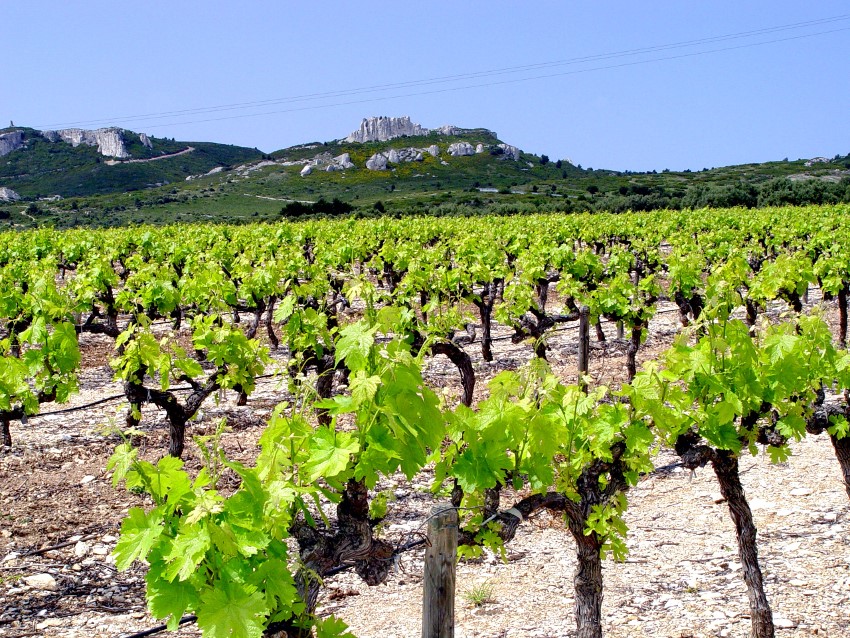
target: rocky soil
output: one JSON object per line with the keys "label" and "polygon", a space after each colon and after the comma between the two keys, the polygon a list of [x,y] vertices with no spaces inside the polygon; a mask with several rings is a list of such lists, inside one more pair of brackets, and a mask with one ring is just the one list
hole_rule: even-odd
{"label": "rocky soil", "polygon": [[[85,361],[80,391],[68,406],[45,406],[46,413],[13,430],[15,447],[0,456],[0,637],[48,636],[116,638],[159,625],[145,612],[143,567],[118,574],[110,557],[124,513],[141,502],[137,496],[113,488],[104,466],[116,443],[124,407],[120,398],[69,413],[62,410],[122,394],[108,366],[109,340],[88,335],[83,342]],[[605,562],[605,634],[613,638],[748,636],[748,607],[732,524],[710,469],[692,475],[676,467],[673,455],[662,451],[657,466],[674,466],[646,477],[629,495],[630,553],[625,563]],[[760,558],[779,636],[850,636],[850,506],[828,438],[810,437],[793,445],[793,455],[786,464],[772,465],[764,455],[742,459],[742,479],[758,526]],[[492,554],[458,566],[457,638],[565,637],[574,635],[572,575],[575,563],[573,542],[560,520],[544,513],[523,524],[504,561]],[[420,635],[421,551],[405,553],[386,584],[371,589],[347,572],[328,580],[319,613],[340,615],[360,638],[399,638]],[[193,427],[193,434],[211,433],[221,418],[228,419],[224,444],[232,458],[251,461],[264,419],[277,402],[289,398],[284,381],[264,379],[246,407],[238,408],[232,392],[210,401]],[[423,523],[434,501],[428,490],[431,478],[426,472],[411,483],[396,477],[386,481],[396,492],[383,533],[402,543],[425,531]],[[485,382],[501,369],[518,367],[531,356],[528,344],[511,344],[506,330],[500,330],[496,364],[481,362],[477,342],[466,347],[476,362],[478,398],[486,393]],[[613,326],[608,325],[608,344],[594,344],[590,369],[596,383],[618,384],[624,376],[625,344],[613,340]],[[550,340],[552,368],[567,382],[575,379],[576,331],[569,326]],[[156,460],[167,448],[164,415],[146,407],[143,420],[145,457]],[[676,313],[664,311],[652,322],[650,340],[642,347],[641,360],[652,357],[669,344],[676,329]],[[459,395],[456,371],[446,360],[434,359],[427,368],[427,379],[451,400]],[[185,457],[188,468],[200,468],[199,449],[190,443]],[[190,623],[175,635],[200,636]],[[516,495],[505,493],[502,504],[507,508]],[[834,323],[834,309],[827,307],[827,317]]]}

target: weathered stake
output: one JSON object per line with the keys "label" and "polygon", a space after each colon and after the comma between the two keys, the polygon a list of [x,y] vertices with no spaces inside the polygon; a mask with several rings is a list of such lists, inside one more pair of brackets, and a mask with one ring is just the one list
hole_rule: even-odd
{"label": "weathered stake", "polygon": [[429,545],[425,555],[423,586],[423,613],[422,638],[454,638],[455,569],[457,554],[458,520],[457,510],[450,505],[441,504],[433,507],[428,527],[428,537]]}
{"label": "weathered stake", "polygon": [[585,380],[585,375],[587,375],[589,370],[589,348],[590,344],[589,327],[589,308],[586,306],[581,306],[579,313],[578,359],[578,368],[579,386],[583,392],[587,392],[587,384]]}

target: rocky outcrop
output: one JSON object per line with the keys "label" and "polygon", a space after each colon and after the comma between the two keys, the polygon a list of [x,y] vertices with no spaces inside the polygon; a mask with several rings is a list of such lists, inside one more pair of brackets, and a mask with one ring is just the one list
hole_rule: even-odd
{"label": "rocky outcrop", "polygon": [[507,158],[517,161],[520,159],[520,148],[506,144],[502,143],[497,146],[503,151],[503,155]]}
{"label": "rocky outcrop", "polygon": [[140,134],[139,135],[139,139],[142,144],[149,149],[153,149],[153,145],[151,139],[146,134],[142,133]]}
{"label": "rocky outcrop", "polygon": [[480,143],[478,143],[475,149],[475,153],[478,154],[482,153],[486,150],[484,144]]}
{"label": "rocky outcrop", "polygon": [[430,146],[425,149],[425,152],[429,153],[431,156],[436,158],[439,157],[439,147],[435,144]]}
{"label": "rocky outcrop", "polygon": [[470,143],[466,142],[460,142],[452,144],[448,147],[448,154],[452,156],[470,156],[475,154],[475,149]]}
{"label": "rocky outcrop", "polygon": [[121,128],[110,127],[95,130],[73,129],[50,130],[41,132],[42,136],[50,142],[63,141],[70,144],[74,147],[81,145],[96,146],[100,155],[122,159],[131,157],[125,146],[125,142]]}
{"label": "rocky outcrop", "polygon": [[344,141],[349,142],[365,142],[386,141],[405,136],[422,136],[434,133],[447,136],[453,136],[471,134],[480,135],[496,139],[496,134],[486,129],[468,129],[450,125],[444,125],[435,129],[429,129],[411,121],[409,116],[393,117],[381,116],[363,119],[358,130],[350,134]]}
{"label": "rocky outcrop", "polygon": [[0,187],[0,201],[4,201],[8,202],[13,201],[17,201],[21,199],[20,195],[13,190],[9,188],[5,187]]}
{"label": "rocky outcrop", "polygon": [[462,134],[465,130],[455,126],[451,125],[444,125],[436,129],[433,131],[440,134],[448,136],[452,136]]}
{"label": "rocky outcrop", "polygon": [[366,163],[366,168],[370,170],[387,170],[388,160],[387,156],[381,153],[376,153],[369,158]]}
{"label": "rocky outcrop", "polygon": [[24,145],[23,131],[16,130],[6,133],[0,134],[0,157],[8,154],[20,148]]}
{"label": "rocky outcrop", "polygon": [[185,181],[192,181],[200,178],[214,175],[220,173],[225,170],[223,166],[217,166],[212,169],[206,173],[201,175],[190,175],[185,178]]}
{"label": "rocky outcrop", "polygon": [[[399,164],[407,162],[419,162],[424,161],[424,153],[431,151],[428,149],[422,149],[411,147],[399,149],[389,149],[383,152],[375,154],[368,159],[366,163],[366,168],[370,170],[386,170],[389,164]],[[440,154],[435,144],[432,148],[437,149],[435,153]]]}
{"label": "rocky outcrop", "polygon": [[804,165],[807,167],[810,167],[817,163],[829,163],[831,159],[824,157],[816,157],[806,161]]}
{"label": "rocky outcrop", "polygon": [[298,163],[306,162],[300,173],[302,177],[310,174],[314,171],[324,167],[325,172],[331,172],[340,171],[351,168],[355,166],[350,157],[350,153],[344,153],[333,158],[329,153],[325,152],[315,156],[310,160],[302,160],[299,162],[282,162],[281,165],[290,165]]}
{"label": "rocky outcrop", "polygon": [[395,117],[380,116],[376,117],[364,118],[361,123],[360,128],[352,133],[346,138],[346,142],[360,142],[385,141],[404,136],[416,136],[427,135],[429,131],[418,124],[412,123],[409,116]]}
{"label": "rocky outcrop", "polygon": [[345,153],[333,158],[334,164],[341,169],[347,169],[352,168],[355,166],[350,157],[350,153]]}

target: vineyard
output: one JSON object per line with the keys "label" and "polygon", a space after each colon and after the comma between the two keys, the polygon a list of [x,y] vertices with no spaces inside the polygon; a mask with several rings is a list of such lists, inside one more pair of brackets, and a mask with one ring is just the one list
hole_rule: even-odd
{"label": "vineyard", "polygon": [[[850,355],[847,351],[847,299],[850,281],[850,207],[831,206],[604,214],[350,220],[238,226],[198,225],[0,234],[0,499],[3,515],[0,543],[0,636],[132,634],[164,621],[172,631],[209,637],[411,635],[411,631],[373,624],[414,578],[431,503],[449,503],[460,513],[461,574],[511,573],[509,589],[545,588],[538,605],[557,620],[537,626],[521,591],[503,595],[504,617],[523,616],[510,630],[479,628],[469,636],[709,636],[839,635],[850,630],[850,616],[777,605],[778,574],[828,564],[830,585],[806,595],[847,605],[850,577],[844,522],[850,495]],[[722,564],[724,589],[700,592],[704,570]],[[661,627],[657,615],[675,617],[692,607],[694,618]],[[469,594],[475,609],[487,610],[485,596]],[[361,615],[344,622],[347,598]],[[766,534],[759,517],[773,506]],[[796,552],[811,564],[791,569]],[[110,614],[125,616],[123,624],[109,625]],[[143,594],[150,616],[136,604]]]}

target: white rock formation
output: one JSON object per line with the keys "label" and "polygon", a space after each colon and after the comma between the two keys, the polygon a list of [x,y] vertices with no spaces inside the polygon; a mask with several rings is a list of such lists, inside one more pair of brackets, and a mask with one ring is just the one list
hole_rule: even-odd
{"label": "white rock formation", "polygon": [[443,135],[450,136],[457,135],[463,132],[461,128],[451,125],[445,125],[433,130]]}
{"label": "white rock formation", "polygon": [[[310,160],[306,160],[306,163],[301,171],[301,176],[307,176],[320,167],[324,167],[323,171],[330,172],[341,171],[355,166],[350,157],[350,153],[344,153],[333,158],[329,153],[325,152],[315,156]],[[303,163],[303,159],[301,162],[283,162],[282,165],[289,165]]]}
{"label": "white rock formation", "polygon": [[333,158],[335,164],[344,169],[352,168],[355,166],[350,157],[350,153],[345,153]]}
{"label": "white rock formation", "polygon": [[439,157],[439,147],[435,144],[430,146],[424,150],[431,155],[433,157]]}
{"label": "white rock formation", "polygon": [[520,149],[514,146],[502,143],[497,146],[504,151],[505,157],[516,161],[520,159]]}
{"label": "white rock formation", "polygon": [[448,147],[448,154],[452,156],[470,156],[475,154],[475,149],[470,143],[466,142],[460,142],[452,144]]}
{"label": "white rock formation", "polygon": [[359,129],[351,133],[344,141],[349,142],[364,142],[385,141],[404,136],[419,136],[434,133],[447,136],[454,136],[466,134],[479,134],[485,137],[497,138],[496,133],[483,129],[467,129],[451,125],[444,125],[434,129],[429,129],[412,122],[409,116],[395,117],[380,116],[363,119]]}
{"label": "white rock formation", "polygon": [[484,144],[480,143],[476,145],[475,152],[477,154],[483,153],[485,150]]}
{"label": "white rock formation", "polygon": [[140,142],[146,147],[152,150],[153,146],[151,139],[144,133],[140,133],[139,136]]}
{"label": "white rock formation", "polygon": [[386,170],[389,164],[399,164],[407,162],[420,162],[424,160],[423,152],[428,152],[428,149],[422,149],[411,147],[399,149],[389,149],[383,152],[375,154],[367,160],[366,168],[370,170]]}
{"label": "white rock formation", "polygon": [[5,187],[0,187],[0,201],[17,201],[21,199],[19,194],[13,190],[9,188]]}
{"label": "white rock formation", "polygon": [[44,138],[52,142],[63,141],[70,144],[74,147],[84,144],[90,146],[97,146],[99,154],[109,157],[113,157],[121,159],[131,157],[125,146],[122,130],[114,127],[93,130],[75,129],[65,129],[53,131],[42,131],[41,133]]}
{"label": "white rock formation", "polygon": [[381,153],[376,153],[367,160],[366,164],[366,168],[370,170],[386,170],[387,168],[388,160],[387,156]]}
{"label": "white rock formation", "polygon": [[[805,162],[805,167],[810,167],[817,163],[826,163],[830,162],[830,159],[825,157],[815,157]],[[0,155],[2,155],[2,152],[0,152]]]}
{"label": "white rock formation", "polygon": [[11,132],[0,134],[0,157],[4,156],[20,148],[24,145],[23,135],[23,131],[11,131]]}
{"label": "white rock formation", "polygon": [[352,133],[346,138],[346,142],[357,142],[386,141],[403,136],[414,136],[427,135],[430,131],[411,121],[409,116],[395,117],[380,116],[376,117],[364,118],[358,130]]}

